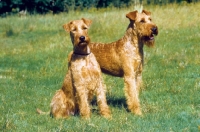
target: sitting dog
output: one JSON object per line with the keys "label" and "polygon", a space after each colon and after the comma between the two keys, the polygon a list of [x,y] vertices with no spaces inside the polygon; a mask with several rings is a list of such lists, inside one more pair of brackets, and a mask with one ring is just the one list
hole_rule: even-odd
{"label": "sitting dog", "polygon": [[[63,85],[61,89],[57,91],[52,100],[50,105],[51,109],[51,115],[56,118],[66,118],[71,115],[73,115],[77,112],[80,112],[80,115],[84,118],[90,118],[90,110],[89,103],[93,98],[95,94],[97,97],[97,103],[99,107],[101,115],[107,118],[111,117],[110,116],[110,110],[107,104],[105,92],[105,85],[104,85],[99,64],[97,62],[95,56],[92,54],[88,45],[91,39],[88,36],[88,29],[92,22],[91,20],[86,19],[82,18],[81,20],[75,20],[63,25],[63,28],[68,32],[70,32],[70,36],[73,44],[73,52],[70,53],[68,57],[69,63],[68,72],[64,80]],[[38,111],[40,114],[41,112],[39,109]]]}

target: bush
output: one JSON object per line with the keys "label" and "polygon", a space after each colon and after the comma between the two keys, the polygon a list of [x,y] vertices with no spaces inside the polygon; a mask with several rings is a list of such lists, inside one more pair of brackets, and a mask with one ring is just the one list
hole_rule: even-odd
{"label": "bush", "polygon": [[[0,14],[11,13],[13,13],[17,11],[26,10],[30,13],[40,13],[42,14],[51,11],[54,13],[63,12],[67,12],[70,10],[82,10],[86,8],[89,8],[94,7],[99,8],[111,6],[117,7],[119,8],[133,4],[136,0],[0,0]],[[176,2],[179,3],[183,1],[187,1],[188,3],[200,1],[198,0],[156,0],[150,1],[152,0],[137,0],[144,4],[161,4],[172,3]]]}

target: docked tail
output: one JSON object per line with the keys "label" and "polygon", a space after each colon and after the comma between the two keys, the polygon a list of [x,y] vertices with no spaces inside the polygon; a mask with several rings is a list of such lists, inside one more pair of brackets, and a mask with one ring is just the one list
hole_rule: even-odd
{"label": "docked tail", "polygon": [[139,0],[135,0],[134,5],[134,10],[136,10],[140,13],[142,13],[143,7],[143,2]]}
{"label": "docked tail", "polygon": [[49,112],[44,112],[38,108],[36,110],[37,113],[43,115],[47,115],[51,113]]}

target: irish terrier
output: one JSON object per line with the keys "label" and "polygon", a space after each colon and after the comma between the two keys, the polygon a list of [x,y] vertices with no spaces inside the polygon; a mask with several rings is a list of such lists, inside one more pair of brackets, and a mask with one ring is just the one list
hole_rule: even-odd
{"label": "irish terrier", "polygon": [[63,28],[68,32],[70,32],[70,36],[73,44],[73,51],[68,55],[69,63],[68,72],[64,80],[63,85],[61,89],[57,91],[52,100],[50,105],[51,107],[51,112],[52,116],[57,118],[62,117],[66,118],[70,115],[74,115],[75,111],[79,111],[81,116],[84,118],[90,118],[90,110],[89,103],[92,99],[95,93],[97,97],[97,103],[100,110],[100,114],[107,118],[111,117],[110,116],[110,111],[106,101],[105,88],[102,77],[100,67],[93,53],[92,54],[88,45],[90,41],[88,34],[88,29],[92,22],[91,20],[86,19],[82,18],[81,20],[75,20],[63,25]]}
{"label": "irish terrier", "polygon": [[156,25],[152,22],[151,17],[151,13],[147,11],[144,10],[140,13],[136,11],[130,12],[125,16],[130,20],[130,24],[129,24],[125,34],[122,38],[115,42],[110,43],[106,44],[90,42],[89,46],[92,52],[95,56],[103,72],[111,75],[120,77],[124,77],[125,92],[128,108],[131,112],[137,115],[141,115],[142,113],[140,108],[139,97],[139,91],[142,81],[142,73],[144,57],[143,52],[143,48],[144,44],[145,44],[151,48],[154,44],[154,35],[158,35],[158,29]]}

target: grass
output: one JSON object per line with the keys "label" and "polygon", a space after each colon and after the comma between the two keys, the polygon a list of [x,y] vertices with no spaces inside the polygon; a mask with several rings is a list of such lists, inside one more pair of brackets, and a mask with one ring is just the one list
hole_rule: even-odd
{"label": "grass", "polygon": [[124,33],[129,21],[124,15],[133,10],[133,8],[115,9],[106,9],[98,10],[94,9],[81,12],[73,12],[56,15],[40,15],[28,16],[25,18],[20,18],[16,16],[12,16],[5,18],[1,18],[0,23],[0,95],[0,131],[83,131],[134,131],[139,132],[143,131],[148,132],[168,131],[181,132],[195,132],[200,131],[200,51],[199,43],[200,41],[200,18],[199,20],[200,13],[196,10],[200,8],[200,3],[186,5],[148,6],[144,9],[151,10],[153,17],[153,21],[159,26],[159,34],[156,38],[156,44],[155,48],[144,47],[145,55],[145,65],[143,73],[144,88],[142,90],[140,96],[141,105],[143,113],[142,117],[136,116],[127,111],[123,89],[123,79],[104,75],[104,79],[107,86],[107,99],[112,112],[113,120],[107,120],[99,115],[95,105],[93,106],[94,110],[91,119],[86,121],[77,116],[71,118],[67,120],[62,119],[58,120],[49,117],[36,114],[36,107],[45,111],[49,110],[50,101],[56,90],[60,88],[67,70],[67,55],[72,50],[72,46],[69,35],[62,29],[62,25],[70,20],[79,19],[83,17],[94,20],[89,32],[92,41],[99,42],[110,42],[115,41],[122,37]]}

